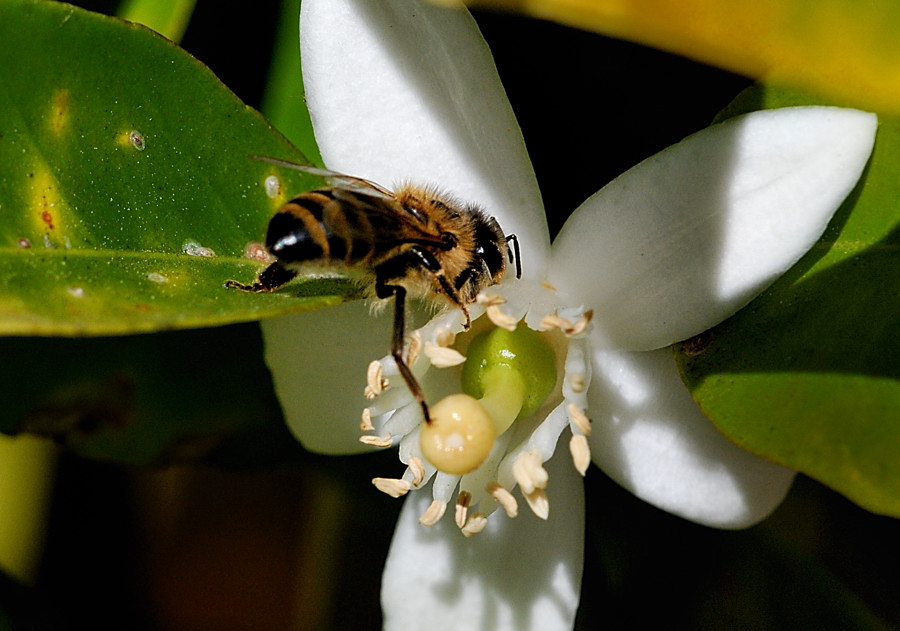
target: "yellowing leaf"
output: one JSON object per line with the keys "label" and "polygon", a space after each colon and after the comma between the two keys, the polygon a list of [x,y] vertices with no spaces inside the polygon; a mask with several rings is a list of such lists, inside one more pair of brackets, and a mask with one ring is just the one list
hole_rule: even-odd
{"label": "yellowing leaf", "polygon": [[[499,8],[520,12],[648,45],[763,80],[770,84],[784,84],[802,88],[867,109],[900,113],[900,5],[892,0],[815,0],[755,0],[751,2],[735,2],[731,0],[469,0],[469,6]],[[597,60],[603,63],[612,63],[616,60]]]}

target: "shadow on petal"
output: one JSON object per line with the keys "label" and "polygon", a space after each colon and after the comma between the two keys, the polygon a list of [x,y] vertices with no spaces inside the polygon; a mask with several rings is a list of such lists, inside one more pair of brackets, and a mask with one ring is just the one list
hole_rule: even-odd
{"label": "shadow on petal", "polygon": [[595,325],[606,334],[596,342],[608,347],[647,350],[664,347],[705,330],[737,311],[795,263],[820,237],[832,216],[856,184],[871,151],[877,122],[873,114],[839,108],[810,107],[754,112],[705,129],[632,168],[586,202],[570,218],[554,243],[550,281],[569,295],[570,301],[582,302],[594,309]]}
{"label": "shadow on petal", "polygon": [[569,631],[572,627],[579,600],[584,538],[584,502],[582,481],[561,449],[547,465],[551,475],[548,490],[551,505],[550,520],[542,521],[529,512],[521,501],[522,514],[512,520],[499,511],[490,516],[486,530],[467,539],[457,530],[449,513],[434,527],[424,528],[416,521],[432,500],[429,493],[419,491],[407,498],[393,540],[383,579],[382,598],[386,629],[456,629],[470,631]]}
{"label": "shadow on petal", "polygon": [[737,447],[715,429],[693,401],[678,375],[670,348],[651,352],[595,351],[593,380],[589,394],[590,412],[594,422],[591,443],[594,462],[617,482],[642,499],[664,510],[701,524],[721,528],[746,528],[765,518],[780,504],[789,489],[795,473]]}
{"label": "shadow on petal", "polygon": [[287,424],[306,449],[315,452],[335,455],[372,451],[360,443],[360,416],[367,403],[363,395],[367,367],[370,361],[384,356],[389,349],[392,332],[392,319],[389,314],[372,315],[368,306],[360,300],[325,309],[261,321],[265,349],[265,356]]}
{"label": "shadow on petal", "polygon": [[322,156],[328,167],[392,186],[401,181],[444,187],[463,201],[477,203],[496,218],[506,232],[516,234],[527,257],[525,276],[543,271],[549,251],[549,234],[539,191],[521,132],[498,76],[490,52],[473,19],[462,6],[454,8],[410,0],[306,0],[301,18],[301,45],[307,98]]}

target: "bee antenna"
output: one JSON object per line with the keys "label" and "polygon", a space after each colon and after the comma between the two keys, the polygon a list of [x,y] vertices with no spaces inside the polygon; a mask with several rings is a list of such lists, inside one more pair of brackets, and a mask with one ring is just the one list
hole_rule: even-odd
{"label": "bee antenna", "polygon": [[[508,256],[510,263],[515,262],[516,266],[516,278],[521,279],[522,272],[519,240],[515,234],[510,234],[505,237],[507,242]],[[509,247],[511,243],[513,247]]]}

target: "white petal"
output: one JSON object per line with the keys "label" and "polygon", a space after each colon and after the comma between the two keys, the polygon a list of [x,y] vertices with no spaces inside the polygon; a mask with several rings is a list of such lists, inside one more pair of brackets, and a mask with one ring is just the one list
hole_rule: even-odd
{"label": "white petal", "polygon": [[392,186],[402,181],[436,185],[463,201],[477,203],[497,219],[505,231],[517,235],[526,258],[525,273],[543,272],[550,244],[540,195],[521,133],[498,77],[490,51],[467,11],[414,0],[303,0],[301,14],[301,51],[306,96],[321,154],[328,168]]}
{"label": "white petal", "polygon": [[261,324],[265,346],[265,358],[272,375],[276,393],[288,425],[307,450],[321,453],[344,454],[372,451],[359,442],[361,413],[368,403],[363,396],[367,366],[371,360],[383,357],[390,347],[393,323],[389,313],[374,317],[363,301],[354,301],[330,308],[278,318],[263,320]]}
{"label": "white petal", "polygon": [[874,115],[854,110],[826,107],[806,107],[757,112],[705,129],[634,167],[587,201],[567,222],[553,246],[550,282],[594,309],[596,326],[605,332],[607,346],[637,350],[659,348],[704,331],[738,310],[789,268],[818,240],[836,209],[856,183],[872,149],[877,122]]}
{"label": "white petal", "polygon": [[595,351],[593,381],[589,392],[590,412],[594,427],[590,437],[593,461],[612,478],[640,498],[669,512],[701,524],[722,528],[741,528],[751,526],[764,518],[780,504],[789,489],[795,473],[737,447],[716,430],[693,401],[677,373],[671,349],[662,349],[650,352]]}
{"label": "white petal", "polygon": [[550,518],[545,522],[526,511],[511,520],[499,511],[490,516],[486,530],[467,539],[462,536],[452,521],[452,506],[437,525],[427,528],[416,521],[432,500],[429,493],[415,492],[406,499],[392,543],[382,583],[382,601],[385,630],[466,631],[488,629],[495,631],[571,631],[579,600],[583,558],[584,526],[584,502],[582,482],[566,457],[556,457],[546,464],[551,476],[547,491],[550,498]]}

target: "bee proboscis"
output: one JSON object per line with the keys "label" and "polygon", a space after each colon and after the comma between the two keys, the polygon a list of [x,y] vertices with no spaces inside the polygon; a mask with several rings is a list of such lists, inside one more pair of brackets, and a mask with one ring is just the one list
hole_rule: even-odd
{"label": "bee proboscis", "polygon": [[269,221],[265,246],[275,260],[249,285],[230,280],[225,283],[226,287],[254,293],[276,291],[307,269],[340,268],[359,279],[369,290],[369,297],[384,300],[393,297],[395,305],[391,353],[404,380],[422,409],[426,422],[431,420],[422,389],[403,357],[405,337],[405,305],[407,296],[460,308],[465,316],[465,328],[471,326],[468,307],[482,290],[501,281],[507,269],[507,260],[515,261],[517,277],[521,276],[518,242],[514,235],[505,235],[495,219],[473,204],[464,204],[431,188],[405,184],[392,191],[367,180],[313,167],[261,156],[252,156],[258,160],[324,177],[330,186],[300,194],[283,205]]}

